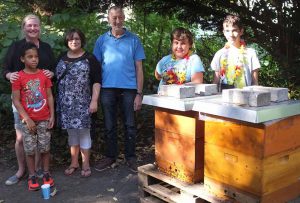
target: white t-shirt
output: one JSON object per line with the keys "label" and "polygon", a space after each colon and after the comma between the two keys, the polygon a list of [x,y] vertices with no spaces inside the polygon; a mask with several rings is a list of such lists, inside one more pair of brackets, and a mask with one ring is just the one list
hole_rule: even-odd
{"label": "white t-shirt", "polygon": [[[227,62],[227,66],[228,68],[228,64],[236,65],[240,65],[240,67],[242,67],[247,87],[248,86],[250,86],[252,81],[251,72],[256,69],[258,69],[261,67],[255,50],[251,48],[246,48],[245,47],[244,52],[241,56],[241,50],[235,47],[230,46],[232,47],[227,48],[223,48],[216,52],[213,59],[211,63],[211,68],[212,70],[220,72],[221,68],[224,63],[224,59],[226,60],[225,65]],[[226,79],[222,80],[222,84],[229,84],[228,79],[229,78],[224,78]]]}

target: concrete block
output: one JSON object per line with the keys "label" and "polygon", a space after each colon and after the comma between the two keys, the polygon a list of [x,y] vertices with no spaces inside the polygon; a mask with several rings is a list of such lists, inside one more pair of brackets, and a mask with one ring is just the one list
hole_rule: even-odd
{"label": "concrete block", "polygon": [[271,95],[271,93],[267,91],[257,91],[253,90],[255,91],[251,91],[251,93],[250,93],[248,102],[249,106],[256,107],[265,106],[270,105]]}
{"label": "concrete block", "polygon": [[271,88],[271,101],[275,102],[279,102],[288,100],[289,99],[288,96],[288,88]]}
{"label": "concrete block", "polygon": [[252,91],[251,90],[237,89],[233,89],[232,103],[242,105],[248,105],[249,101],[249,97]]}
{"label": "concrete block", "polygon": [[177,85],[173,84],[175,85],[164,85],[160,86],[160,90],[159,94],[164,96],[168,96],[178,98],[180,99],[194,97],[195,95],[195,87],[193,86],[181,85]]}
{"label": "concrete block", "polygon": [[233,95],[234,89],[225,89],[223,90],[222,91],[222,101],[228,103],[233,103]]}
{"label": "concrete block", "polygon": [[196,84],[194,85],[195,87],[195,93],[200,95],[203,96],[207,96],[211,95],[216,94],[218,93],[217,86],[217,84]]}
{"label": "concrete block", "polygon": [[255,86],[250,86],[242,88],[244,89],[262,91],[267,91],[271,93],[271,101],[274,102],[278,102],[285,101],[289,99],[288,96],[288,88],[279,88],[273,87]]}

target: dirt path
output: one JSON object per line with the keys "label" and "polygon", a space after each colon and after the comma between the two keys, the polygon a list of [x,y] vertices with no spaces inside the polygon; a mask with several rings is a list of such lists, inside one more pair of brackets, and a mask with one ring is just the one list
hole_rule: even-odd
{"label": "dirt path", "polygon": [[[109,169],[99,172],[92,170],[92,176],[85,178],[81,178],[79,169],[71,176],[66,176],[63,174],[64,168],[57,168],[52,171],[53,176],[55,179],[55,185],[52,189],[56,188],[58,192],[47,202],[85,202],[114,203],[118,202],[127,203],[132,203],[139,202],[137,174],[131,172],[125,165],[121,165],[114,169]],[[26,180],[22,180],[18,184],[11,186],[6,186],[4,183],[7,177],[13,174],[15,171],[14,167],[10,168],[6,168],[2,163],[0,166],[0,202],[10,203],[19,202],[29,202],[34,203],[47,201],[42,199],[41,191],[32,192],[27,190],[27,184]],[[40,184],[43,181],[39,180]]]}

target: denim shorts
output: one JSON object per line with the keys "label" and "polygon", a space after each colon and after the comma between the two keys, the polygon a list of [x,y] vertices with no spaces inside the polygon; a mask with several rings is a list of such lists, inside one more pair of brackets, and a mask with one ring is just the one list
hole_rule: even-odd
{"label": "denim shorts", "polygon": [[13,111],[14,121],[14,125],[15,129],[19,129],[20,131],[22,128],[22,126],[20,116],[19,114],[14,107],[13,105]]}

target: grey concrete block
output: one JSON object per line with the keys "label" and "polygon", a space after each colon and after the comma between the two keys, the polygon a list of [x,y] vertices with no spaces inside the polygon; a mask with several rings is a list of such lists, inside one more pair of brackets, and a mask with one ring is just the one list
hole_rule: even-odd
{"label": "grey concrete block", "polygon": [[222,91],[222,101],[228,103],[233,103],[233,95],[234,89],[225,89],[223,90]]}
{"label": "grey concrete block", "polygon": [[285,101],[289,99],[288,96],[288,88],[280,88],[272,87],[256,86],[247,86],[249,87],[244,87],[244,89],[262,91],[267,91],[271,93],[271,101],[274,102],[278,102]]}
{"label": "grey concrete block", "polygon": [[271,88],[271,101],[275,102],[279,102],[288,100],[289,99],[288,96],[288,88]]}
{"label": "grey concrete block", "polygon": [[252,92],[251,90],[237,89],[233,89],[232,103],[242,105],[248,105],[249,101],[249,97],[251,92]]}
{"label": "grey concrete block", "polygon": [[194,85],[195,87],[195,93],[200,95],[203,96],[207,96],[211,95],[216,94],[218,93],[217,86],[217,84],[196,84]]}
{"label": "grey concrete block", "polygon": [[256,107],[265,106],[270,105],[271,95],[271,93],[267,91],[254,91],[256,90],[252,91],[251,92],[249,96],[249,100],[248,102],[249,106]]}
{"label": "grey concrete block", "polygon": [[186,98],[194,97],[195,95],[195,88],[194,86],[180,85],[162,85],[161,87],[160,85],[160,90],[159,94],[161,95],[173,97],[181,99]]}

